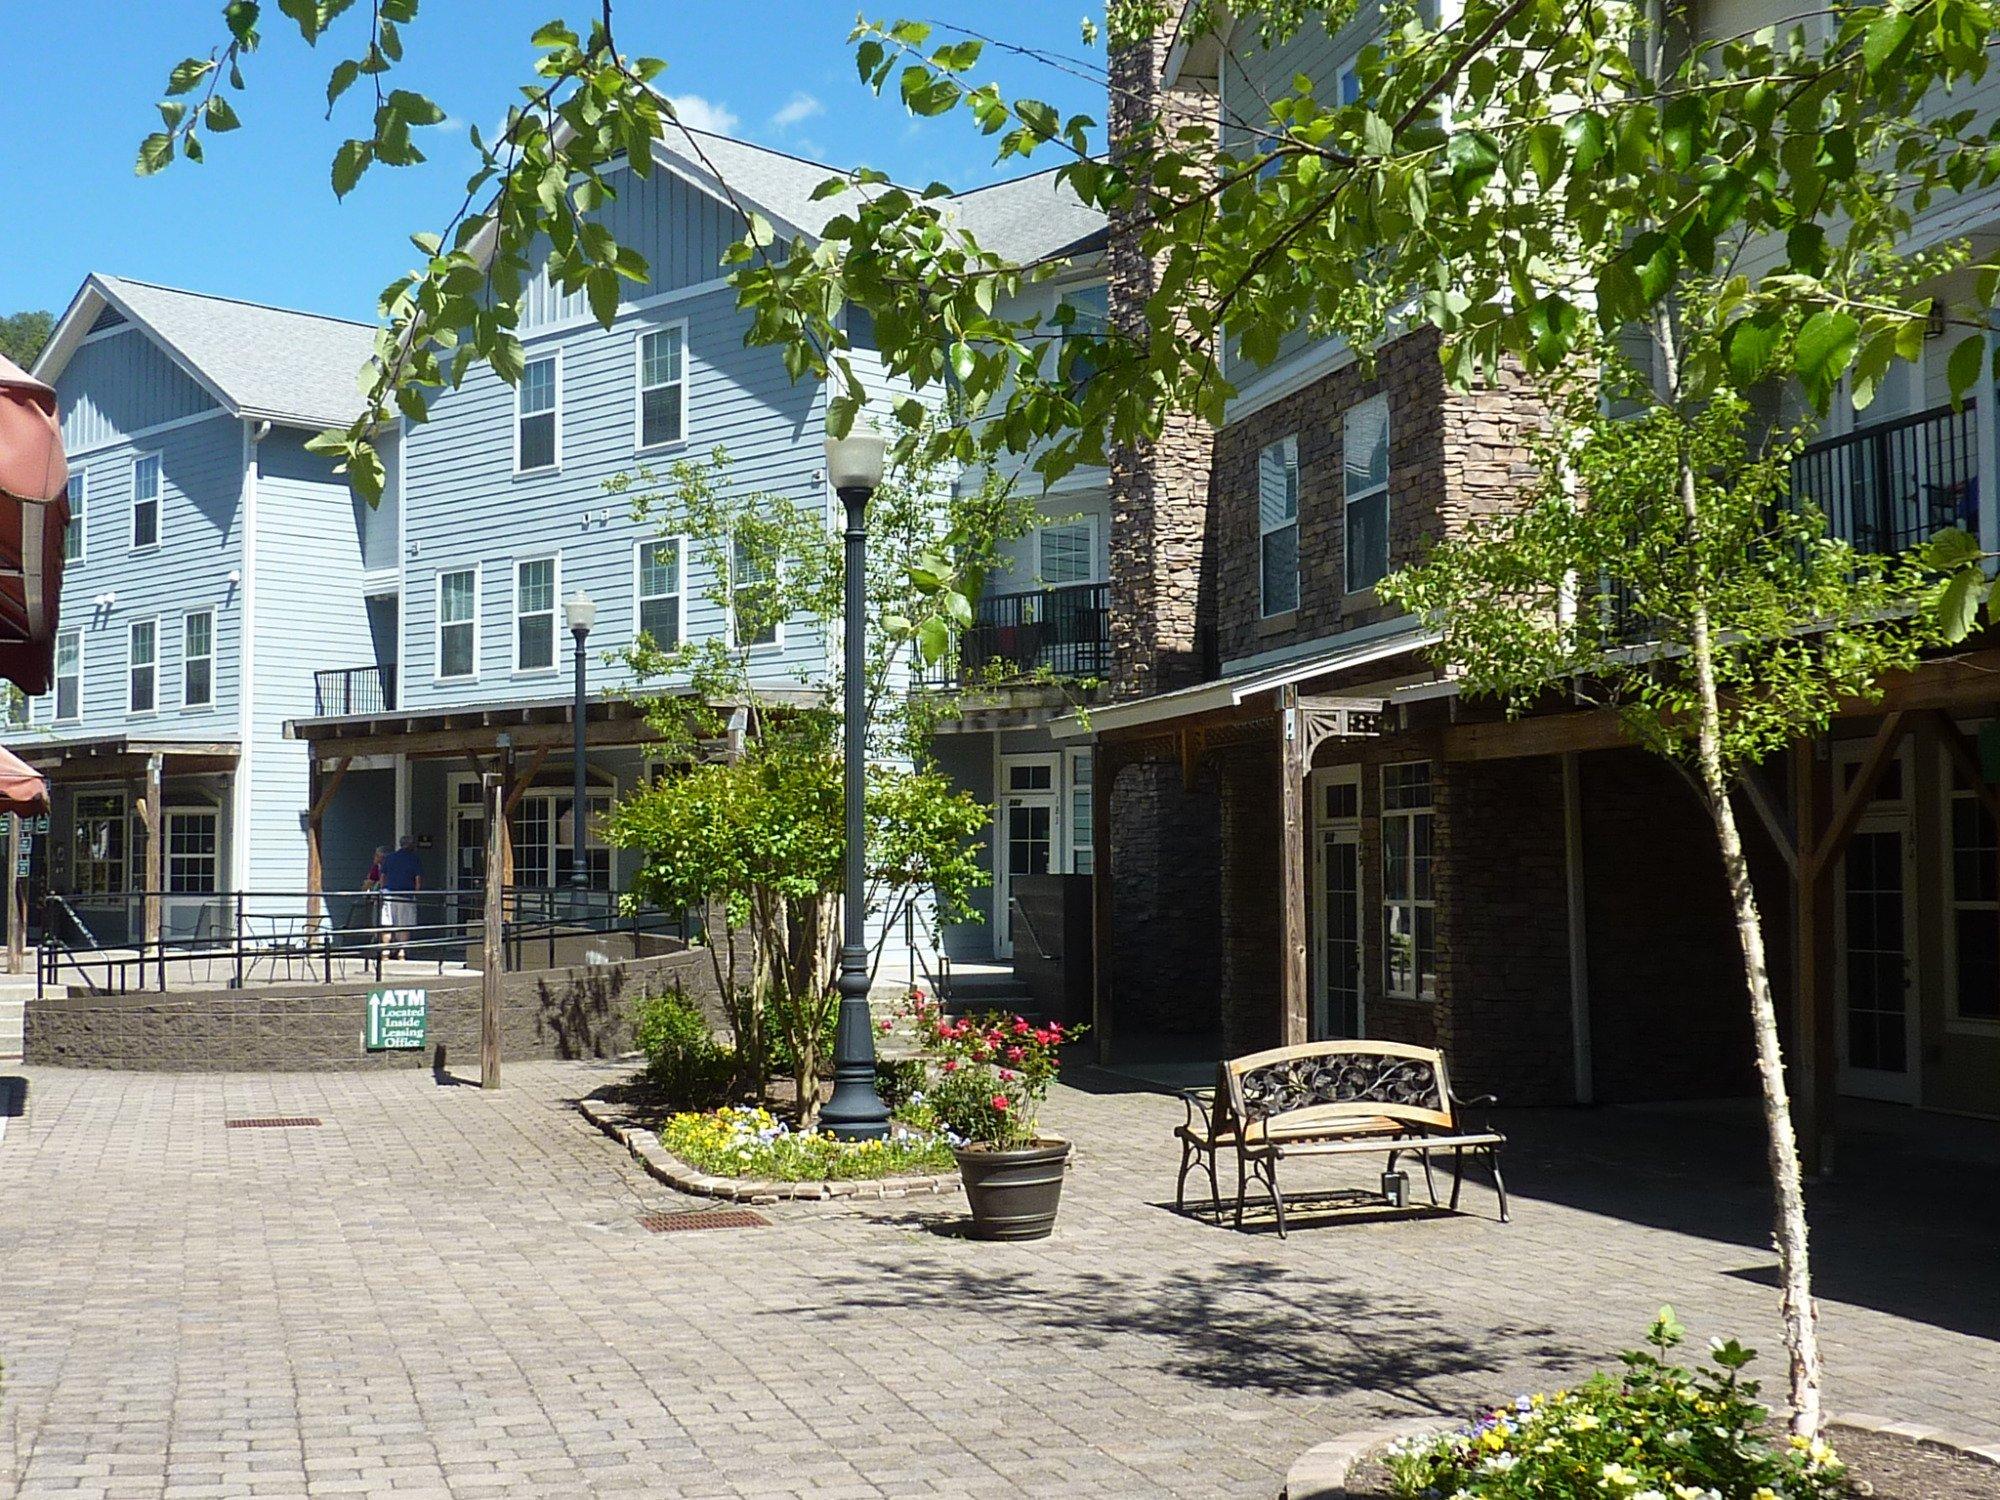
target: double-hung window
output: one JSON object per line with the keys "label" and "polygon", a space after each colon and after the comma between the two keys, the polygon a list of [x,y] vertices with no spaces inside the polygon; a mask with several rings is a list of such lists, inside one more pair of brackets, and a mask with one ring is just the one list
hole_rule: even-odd
{"label": "double-hung window", "polygon": [[70,514],[70,521],[64,537],[64,557],[66,561],[82,561],[85,557],[85,520],[87,504],[87,480],[84,472],[78,471],[70,475],[67,484],[67,497]]}
{"label": "double-hung window", "polygon": [[214,610],[188,612],[183,619],[182,646],[182,703],[185,708],[205,708],[212,705],[214,690]]}
{"label": "double-hung window", "polygon": [[1299,601],[1299,542],[1298,519],[1299,481],[1297,437],[1292,434],[1264,447],[1259,455],[1258,482],[1258,507],[1260,538],[1260,591],[1262,616],[1269,617],[1295,611]]}
{"label": "double-hung window", "polygon": [[146,454],[134,459],[132,480],[131,545],[136,549],[158,546],[160,539],[161,462],[158,454]]}
{"label": "double-hung window", "polygon": [[539,558],[516,562],[515,575],[515,670],[520,671],[540,671],[556,666],[556,603],[558,590],[556,558]]}
{"label": "double-hung window", "polygon": [[82,661],[81,631],[74,629],[59,631],[56,642],[54,673],[54,698],[53,721],[59,723],[77,720],[81,713]]}
{"label": "double-hung window", "polygon": [[525,472],[555,467],[559,462],[559,365],[557,355],[548,355],[527,362],[516,390],[517,418],[516,449],[516,471]]}
{"label": "double-hung window", "polygon": [[731,630],[738,646],[774,645],[781,641],[781,624],[773,560],[761,547],[737,537],[732,544],[731,589]]}
{"label": "double-hung window", "polygon": [[641,333],[637,348],[638,378],[636,446],[643,449],[680,443],[686,435],[687,384],[685,369],[685,331],[680,325]]}
{"label": "double-hung window", "polygon": [[166,826],[165,872],[167,892],[177,894],[208,894],[218,890],[219,817],[216,809],[204,807],[167,808]]}
{"label": "double-hung window", "polygon": [[128,711],[135,714],[155,712],[157,703],[158,651],[158,622],[156,618],[132,621],[128,629]]}
{"label": "double-hung window", "polygon": [[1093,520],[1084,518],[1079,520],[1043,526],[1037,533],[1037,552],[1038,574],[1044,586],[1054,588],[1094,581],[1096,570],[1096,528]]}
{"label": "double-hung window", "polygon": [[1435,999],[1435,917],[1431,864],[1434,806],[1429,762],[1409,762],[1381,767],[1381,825],[1385,993],[1395,998]]}
{"label": "double-hung window", "polygon": [[122,792],[80,793],[75,798],[71,820],[72,832],[71,886],[75,895],[90,897],[126,895],[127,887],[127,846],[128,824],[126,802]]}
{"label": "double-hung window", "polygon": [[439,574],[438,579],[436,674],[439,679],[461,679],[475,677],[477,668],[477,635],[478,575],[476,569],[464,569]]}
{"label": "double-hung window", "polygon": [[672,650],[680,644],[682,607],[681,544],[678,538],[641,540],[635,548],[636,635],[646,636],[660,650]]}
{"label": "double-hung window", "polygon": [[1342,437],[1345,528],[1345,568],[1347,593],[1358,593],[1373,587],[1389,572],[1389,413],[1386,395],[1377,395],[1349,410],[1344,416]]}

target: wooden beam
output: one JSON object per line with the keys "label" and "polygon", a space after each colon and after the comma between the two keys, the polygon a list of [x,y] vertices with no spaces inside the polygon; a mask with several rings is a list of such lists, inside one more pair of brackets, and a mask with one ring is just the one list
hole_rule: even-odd
{"label": "wooden beam", "polygon": [[8,817],[7,864],[6,883],[8,972],[17,974],[23,971],[25,959],[25,943],[22,895],[19,873],[22,844],[23,820],[19,814],[9,812]]}
{"label": "wooden beam", "polygon": [[1883,771],[1899,747],[1908,726],[1905,712],[1897,711],[1885,716],[1861,764],[1853,782],[1840,802],[1824,836],[1813,846],[1810,861],[1814,872],[1822,872],[1841,854],[1866,811]]}
{"label": "wooden beam", "polygon": [[492,774],[481,783],[486,811],[486,876],[482,930],[482,985],[481,1088],[494,1089],[500,1086],[501,1050],[501,1003],[503,954],[503,925],[502,831],[506,825],[503,780]]}
{"label": "wooden beam", "polygon": [[543,746],[536,749],[528,764],[527,769],[511,780],[505,803],[505,810],[510,816],[539,773],[549,754],[549,747]]}
{"label": "wooden beam", "polygon": [[1613,710],[1602,709],[1546,715],[1512,721],[1452,724],[1439,730],[1440,758],[1447,761],[1476,761],[1537,756],[1628,747],[1634,744],[1620,716]]}
{"label": "wooden beam", "polygon": [[308,937],[316,935],[322,911],[322,891],[324,880],[322,832],[322,818],[348,770],[350,758],[341,758],[324,787],[319,787],[320,768],[316,762],[309,763],[308,769],[310,802],[307,823],[307,915],[306,930]]}
{"label": "wooden beam", "polygon": [[145,858],[144,934],[147,943],[156,945],[160,941],[162,928],[163,844],[163,755],[157,751],[147,755],[144,799],[147,842]]}
{"label": "wooden beam", "polygon": [[1795,881],[1798,876],[1799,866],[1795,847],[1796,833],[1789,818],[1780,809],[1760,768],[1752,765],[1744,772],[1740,784],[1745,796]]}
{"label": "wooden beam", "polygon": [[[357,735],[329,735],[311,742],[314,754],[328,760],[340,755],[355,756],[402,753],[414,758],[447,758],[495,750],[501,728],[472,725],[457,729]],[[592,718],[586,723],[586,744],[592,748],[657,744],[661,735],[642,719],[604,720]],[[573,744],[573,728],[568,724],[537,724],[514,725],[506,730],[517,749],[528,750],[545,746],[558,750]]]}
{"label": "wooden beam", "polygon": [[310,817],[315,820],[321,818],[337,792],[350,766],[352,757],[343,756],[335,764],[331,778],[310,806]]}
{"label": "wooden beam", "polygon": [[1308,1031],[1309,988],[1307,954],[1306,840],[1305,827],[1306,733],[1296,687],[1286,686],[1280,698],[1281,729],[1280,786],[1281,836],[1279,854],[1281,865],[1281,949],[1282,1045],[1289,1046],[1305,1043]]}

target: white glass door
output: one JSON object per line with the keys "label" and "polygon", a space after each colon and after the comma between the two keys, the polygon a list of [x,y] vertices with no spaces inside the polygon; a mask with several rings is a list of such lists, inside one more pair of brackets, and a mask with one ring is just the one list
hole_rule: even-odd
{"label": "white glass door", "polygon": [[1001,791],[996,810],[997,834],[995,856],[995,953],[1000,958],[1012,958],[1014,933],[1013,882],[1019,876],[1048,874],[1057,867],[1057,756],[1004,758],[1001,764]]}
{"label": "white glass door", "polygon": [[1865,817],[1843,856],[1836,882],[1836,994],[1843,1093],[1913,1103],[1917,1097],[1916,1036],[1917,1013],[1910,979],[1908,830],[1903,818]]}
{"label": "white glass door", "polygon": [[1311,855],[1312,996],[1311,1039],[1358,1038],[1364,1034],[1363,998],[1362,911],[1358,767],[1337,767],[1314,772],[1311,785],[1313,824]]}

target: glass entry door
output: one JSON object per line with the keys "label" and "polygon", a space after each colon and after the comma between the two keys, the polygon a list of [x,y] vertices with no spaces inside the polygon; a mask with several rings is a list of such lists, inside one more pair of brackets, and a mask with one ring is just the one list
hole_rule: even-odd
{"label": "glass entry door", "polygon": [[995,879],[995,956],[1009,959],[1013,953],[1014,923],[1012,882],[1018,876],[1047,874],[1057,868],[1057,815],[1056,756],[1010,757],[1002,765],[1002,791],[997,808],[998,834]]}
{"label": "glass entry door", "polygon": [[1362,906],[1358,767],[1334,767],[1315,772],[1312,781],[1313,825],[1311,855],[1312,994],[1311,1031],[1314,1040],[1363,1036],[1363,999]]}
{"label": "glass entry door", "polygon": [[1911,994],[1908,907],[1907,827],[1901,819],[1865,818],[1844,853],[1836,884],[1836,997],[1840,1034],[1842,1091],[1860,1096],[1907,1102],[1916,1100],[1915,1039],[1916,1011]]}

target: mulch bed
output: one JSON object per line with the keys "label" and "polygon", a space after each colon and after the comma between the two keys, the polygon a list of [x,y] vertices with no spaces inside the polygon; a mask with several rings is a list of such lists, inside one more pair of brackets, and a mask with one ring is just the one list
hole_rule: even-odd
{"label": "mulch bed", "polygon": [[[2000,1466],[1960,1451],[1896,1434],[1865,1430],[1833,1424],[1825,1434],[1848,1467],[1851,1494],[1883,1500],[2000,1500]],[[1347,1494],[1355,1500],[1388,1500],[1395,1495],[1387,1468],[1371,1455],[1358,1461],[1347,1477]]]}

